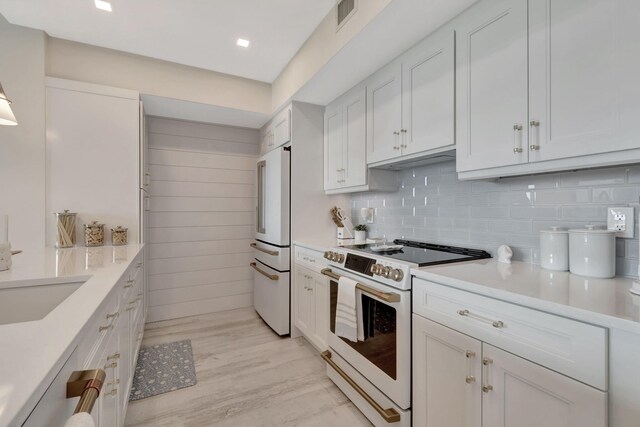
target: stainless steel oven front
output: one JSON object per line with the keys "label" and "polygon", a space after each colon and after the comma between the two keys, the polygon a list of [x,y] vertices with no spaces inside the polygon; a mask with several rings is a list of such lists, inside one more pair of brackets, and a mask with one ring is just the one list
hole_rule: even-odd
{"label": "stainless steel oven front", "polygon": [[[411,290],[400,290],[340,269],[324,269],[322,273],[330,277],[330,329],[328,339],[329,347],[399,407],[406,410],[410,407],[411,373]],[[357,281],[362,306],[364,333],[364,341],[353,342],[347,339],[335,335],[335,318],[339,276],[345,276]]]}

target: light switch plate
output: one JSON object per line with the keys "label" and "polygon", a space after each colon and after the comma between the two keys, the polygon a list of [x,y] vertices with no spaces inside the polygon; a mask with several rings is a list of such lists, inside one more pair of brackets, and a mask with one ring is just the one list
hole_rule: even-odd
{"label": "light switch plate", "polygon": [[609,207],[607,210],[607,229],[609,230],[616,231],[616,237],[625,238],[634,238],[634,208],[630,207]]}

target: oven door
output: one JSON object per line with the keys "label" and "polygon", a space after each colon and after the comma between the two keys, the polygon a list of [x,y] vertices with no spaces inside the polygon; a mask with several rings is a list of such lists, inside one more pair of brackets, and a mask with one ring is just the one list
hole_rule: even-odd
{"label": "oven door", "polygon": [[[410,408],[411,326],[411,292],[407,290],[399,290],[335,268],[323,270],[323,274],[330,276],[330,328],[328,342],[330,347],[383,393],[403,409]],[[365,340],[356,342],[335,335],[335,321],[339,276],[345,276],[357,281],[361,285],[358,289],[361,299]]]}

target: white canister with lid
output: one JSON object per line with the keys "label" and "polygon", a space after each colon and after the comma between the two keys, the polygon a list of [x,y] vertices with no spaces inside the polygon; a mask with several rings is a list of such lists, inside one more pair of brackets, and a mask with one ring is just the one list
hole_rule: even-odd
{"label": "white canister with lid", "polygon": [[541,267],[548,270],[561,271],[569,271],[569,235],[568,231],[562,229],[554,226],[549,230],[540,230],[540,263]]}
{"label": "white canister with lid", "polygon": [[589,277],[600,278],[611,278],[615,276],[615,231],[597,229],[592,225],[587,225],[585,229],[575,229],[569,230],[570,242],[570,269],[571,273]]}

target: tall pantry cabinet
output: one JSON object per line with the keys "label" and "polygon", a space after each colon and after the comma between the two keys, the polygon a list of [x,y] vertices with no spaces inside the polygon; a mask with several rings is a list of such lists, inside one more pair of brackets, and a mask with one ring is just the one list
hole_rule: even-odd
{"label": "tall pantry cabinet", "polygon": [[[139,93],[134,91],[48,77],[46,83],[46,206],[48,214],[47,225],[47,245],[52,246],[55,242],[55,223],[52,213],[67,209],[79,213],[79,223],[95,221],[105,224],[105,243],[110,242],[110,229],[119,225],[128,228],[128,241],[136,244],[140,238],[140,163],[140,112]],[[78,233],[78,245],[84,245],[83,235]]]}

